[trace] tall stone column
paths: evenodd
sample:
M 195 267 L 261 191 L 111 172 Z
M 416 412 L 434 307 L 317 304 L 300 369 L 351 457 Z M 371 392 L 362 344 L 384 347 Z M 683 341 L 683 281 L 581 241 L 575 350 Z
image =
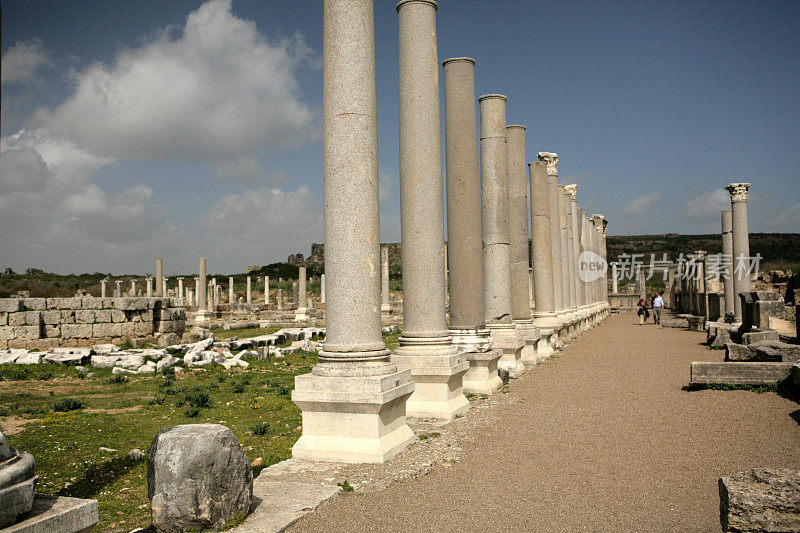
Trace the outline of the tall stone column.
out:
M 167 297 L 168 295 L 168 278 L 166 277 L 165 276 L 163 280 L 163 284 L 162 291 L 163 297 Z
M 377 138 L 377 97 L 375 73 L 374 16 L 372 0 L 325 0 L 323 20 L 323 120 L 324 250 L 327 279 L 326 339 L 319 353 L 319 362 L 310 373 L 296 377 L 292 399 L 302 411 L 303 434 L 293 447 L 293 456 L 303 459 L 348 462 L 384 462 L 418 439 L 405 421 L 405 403 L 415 389 L 409 371 L 397 371 L 382 340 L 379 301 L 379 220 Z
M 207 266 L 205 257 L 200 257 L 199 262 L 198 281 L 197 285 L 198 289 L 197 296 L 198 307 L 196 316 L 195 323 L 200 324 L 204 324 L 208 323 L 210 315 L 208 308 L 207 281 Z
M 482 224 L 484 269 L 485 321 L 496 348 L 502 350 L 499 366 L 507 371 L 511 377 L 518 377 L 525 368 L 521 358 L 524 341 L 519 337 L 512 319 L 511 284 L 511 256 L 508 197 L 508 159 L 506 121 L 506 97 L 498 94 L 489 94 L 479 97 L 480 109 L 481 175 L 482 191 Z
M 595 222 L 598 233 L 598 253 L 607 265 L 607 251 L 606 247 L 607 229 L 607 221 L 603 214 L 594 214 L 593 218 Z M 600 302 L 601 312 L 601 316 L 606 316 L 610 307 L 608 301 L 608 292 L 607 267 L 601 277 L 597 280 L 598 286 L 598 297 Z
M 381 249 L 381 314 L 390 314 L 392 309 L 389 298 L 389 269 L 388 246 L 382 244 Z
M 306 267 L 300 266 L 298 273 L 298 304 L 295 313 L 295 321 L 304 321 L 308 319 L 307 294 L 307 288 Z
M 269 277 L 270 276 L 264 276 L 264 305 L 269 306 L 270 283 Z
M 293 281 L 292 284 L 292 302 L 294 306 L 295 310 L 298 306 L 298 294 L 299 290 L 298 283 L 297 281 Z
M 164 283 L 163 262 L 163 258 L 156 258 L 156 274 L 155 297 L 164 297 Z
M 735 304 L 734 277 L 733 260 L 732 210 L 721 210 L 721 217 L 722 257 L 731 260 L 731 265 L 727 274 L 722 270 L 722 275 L 724 295 L 724 304 L 725 312 L 722 318 L 724 321 L 729 312 L 732 318 L 735 312 Z
M 612 262 L 611 265 L 612 287 L 612 293 L 617 294 L 618 292 L 618 262 Z
M 457 348 L 467 353 L 469 368 L 463 379 L 464 392 L 490 394 L 502 385 L 496 368 L 502 351 L 491 349 L 491 339 L 485 326 L 484 305 L 483 253 L 481 231 L 481 198 L 479 172 L 478 135 L 475 96 L 474 59 L 461 57 L 448 59 L 443 62 L 445 93 L 446 171 L 449 284 L 450 300 L 450 333 Z
M 550 355 L 557 336 L 555 332 L 560 329 L 561 323 L 555 311 L 553 259 L 552 254 L 552 240 L 550 216 L 550 204 L 548 187 L 547 164 L 544 160 L 529 163 L 531 215 L 532 257 L 535 303 L 534 314 L 534 323 L 548 342 L 540 342 L 537 347 L 537 359 L 543 359 Z
M 469 366 L 464 355 L 453 345 L 446 324 L 446 291 L 444 275 L 444 204 L 443 200 L 440 107 L 436 27 L 437 2 L 431 0 L 401 0 L 396 7 L 399 18 L 399 156 L 404 313 L 404 329 L 392 359 L 400 369 L 410 369 L 416 388 L 406 405 L 408 416 L 448 420 L 468 409 L 469 403 L 462 391 L 462 379 Z
M 321 304 L 325 305 L 326 301 L 326 287 L 325 282 L 326 278 L 324 272 L 320 277 L 320 300 Z
M 178 305 L 183 306 L 185 301 L 184 292 L 183 277 L 177 277 L 178 283 L 178 287 L 177 296 L 179 300 Z
M 234 287 L 234 280 L 233 276 L 229 276 L 229 303 L 232 313 L 236 302 Z
M 562 297 L 562 301 L 565 313 L 570 314 L 572 309 L 570 298 L 570 287 L 569 264 L 568 254 L 569 248 L 567 233 L 567 220 L 565 196 L 564 185 L 557 184 L 556 188 L 559 217 L 559 234 L 561 241 L 561 259 Z
M 573 323 L 570 327 L 570 335 L 574 338 L 580 333 L 582 318 L 582 313 L 578 308 L 578 303 L 577 299 L 578 291 L 578 282 L 576 274 L 577 262 L 577 255 L 575 255 L 575 246 L 576 242 L 574 238 L 572 222 L 572 194 L 568 191 L 566 186 L 560 188 L 563 192 L 563 200 L 565 208 L 565 224 L 566 242 L 567 274 L 569 281 L 569 300 L 570 308 L 573 318 Z
M 200 292 L 199 287 L 199 277 L 194 277 L 195 286 L 192 301 L 193 305 L 198 306 L 198 300 Z
M 751 288 L 751 282 L 749 269 L 750 265 L 749 234 L 748 225 L 747 202 L 750 183 L 732 183 L 726 187 L 731 196 L 733 259 L 734 303 L 734 323 L 742 323 L 742 304 L 740 294 L 744 292 L 749 292 Z
M 277 292 L 276 296 L 277 300 L 276 302 L 277 310 L 280 311 L 284 310 L 284 293 L 283 289 L 278 289 Z
M 246 302 L 248 306 L 252 305 L 252 285 L 251 276 L 247 276 L 246 279 Z
M 153 278 L 149 276 L 148 276 L 145 281 L 146 281 L 146 297 L 148 298 L 152 298 L 153 296 Z
M 115 286 L 114 297 L 121 297 L 122 295 L 122 291 L 121 287 L 122 281 L 120 280 L 115 280 Z
M 107 279 L 103 279 L 102 281 L 101 279 L 101 298 L 106 298 L 107 296 Z
M 521 125 L 508 125 L 506 129 L 508 166 L 508 197 L 510 257 L 510 279 L 512 319 L 520 338 L 524 343 L 520 361 L 522 365 L 532 366 L 536 364 L 536 345 L 540 338 L 537 328 L 533 324 L 530 307 L 528 270 L 529 266 L 528 222 L 527 165 L 525 136 L 526 128 Z
M 130 289 L 132 298 L 133 297 L 136 297 L 136 281 L 137 280 L 133 279 L 131 281 L 131 289 Z
M 551 257 L 553 276 L 553 294 L 556 313 L 562 315 L 564 310 L 563 293 L 563 283 L 561 257 L 560 221 L 557 181 L 558 177 L 557 171 L 558 161 L 558 155 L 554 153 L 540 152 L 538 156 L 540 160 L 546 162 L 547 172 L 547 184 L 548 204 L 550 211 Z

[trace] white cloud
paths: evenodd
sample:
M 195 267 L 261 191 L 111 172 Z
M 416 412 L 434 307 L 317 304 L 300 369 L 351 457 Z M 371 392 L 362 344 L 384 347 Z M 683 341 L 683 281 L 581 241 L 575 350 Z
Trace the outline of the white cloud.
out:
M 231 12 L 231 0 L 210 0 L 190 14 L 178 35 L 167 28 L 141 47 L 122 50 L 110 65 L 94 64 L 74 74 L 76 86 L 73 95 L 53 110 L 40 110 L 37 118 L 58 136 L 70 139 L 87 151 L 107 157 L 198 160 L 219 165 L 219 174 L 249 175 L 259 170 L 253 155 L 264 148 L 295 147 L 317 136 L 318 128 L 315 110 L 300 99 L 296 73 L 316 60 L 300 35 L 271 42 L 259 33 L 254 23 L 237 17 Z
M 800 203 L 796 203 L 787 209 L 775 211 L 773 215 L 767 218 L 764 222 L 764 226 L 772 231 L 781 232 L 789 232 L 793 233 L 797 232 L 800 227 Z
M 0 69 L 0 77 L 2 85 L 14 83 L 32 83 L 40 81 L 38 72 L 40 68 L 51 64 L 50 56 L 41 40 L 35 38 L 29 41 L 17 42 L 14 46 L 10 47 L 2 57 L 2 69 Z
M 661 195 L 657 192 L 653 192 L 635 198 L 628 203 L 624 209 L 625 214 L 630 216 L 637 217 L 648 214 L 658 203 L 661 199 Z
M 174 230 L 165 217 L 165 208 L 152 202 L 153 191 L 149 186 L 139 185 L 126 189 L 116 196 L 110 195 L 90 181 L 91 174 L 113 160 L 90 154 L 69 141 L 52 137 L 46 130 L 21 131 L 0 141 L 0 227 L 0 249 L 10 251 L 6 257 L 18 268 L 34 265 L 46 266 L 59 271 L 95 271 L 114 263 L 136 265 L 140 258 L 152 255 L 149 251 L 158 240 Z
M 264 188 L 249 190 L 236 194 L 224 195 L 203 218 L 205 233 L 202 246 L 214 249 L 224 270 L 240 272 L 249 264 L 263 264 L 269 258 L 281 258 L 298 251 L 307 252 L 313 242 L 323 242 L 323 213 L 320 199 L 305 185 L 293 191 L 276 188 Z
M 712 222 L 719 222 L 721 210 L 730 209 L 730 195 L 725 189 L 720 188 L 696 197 L 687 202 L 681 215 L 687 220 L 691 222 L 703 223 Z
M 582 185 L 588 182 L 591 178 L 591 174 L 588 170 L 576 175 L 571 174 L 567 174 L 566 178 L 563 181 L 568 184 L 574 183 L 575 184 Z

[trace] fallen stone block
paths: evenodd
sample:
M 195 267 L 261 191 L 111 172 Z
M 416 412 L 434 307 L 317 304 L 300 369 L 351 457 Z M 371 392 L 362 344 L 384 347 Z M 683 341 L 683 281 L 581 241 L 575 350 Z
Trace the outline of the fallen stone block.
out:
M 68 365 L 72 366 L 81 365 L 85 365 L 89 363 L 92 352 L 92 348 L 54 348 L 50 350 L 50 352 L 43 357 L 43 362 L 61 365 Z
M 149 361 L 137 369 L 137 374 L 155 374 L 157 367 L 155 362 Z
M 110 344 L 103 344 L 93 345 L 92 350 L 97 354 L 107 354 L 120 351 L 120 349 L 117 345 L 108 343 Z
M 755 359 L 756 355 L 754 351 L 750 347 L 746 345 L 730 342 L 725 345 L 726 356 L 725 354 L 725 361 L 751 361 Z
M 792 363 L 771 362 L 691 362 L 690 384 L 695 385 L 722 384 L 747 385 L 759 385 L 780 382 L 788 377 Z
M 233 433 L 225 426 L 214 424 L 194 424 L 171 427 L 159 431 L 150 446 L 147 458 L 148 497 L 151 501 L 151 513 L 153 526 L 160 531 L 177 531 L 219 529 L 234 518 L 248 514 L 253 492 L 253 481 L 251 465 Z
M 15 364 L 24 365 L 41 364 L 45 353 L 43 352 L 30 352 L 30 353 L 19 355 L 15 361 Z
M 790 344 L 778 341 L 761 341 L 748 346 L 756 353 L 756 360 L 763 361 L 772 361 L 793 362 L 800 361 L 800 345 Z
M 714 347 L 723 347 L 732 342 L 729 330 L 721 328 L 715 329 L 714 336 L 708 335 L 712 337 L 708 345 Z
M 800 471 L 791 469 L 754 469 L 720 478 L 718 482 L 720 501 L 720 521 L 724 532 L 800 532 Z
M 678 328 L 688 328 L 688 321 L 684 318 L 672 318 L 666 319 L 666 318 L 661 320 L 661 327 Z
M 705 317 L 701 316 L 692 316 L 687 318 L 688 326 L 688 331 L 700 331 L 704 330 L 705 326 Z
M 120 367 L 113 367 L 112 370 L 112 375 L 125 374 L 137 374 L 137 370 L 131 370 Z
M 15 362 L 15 361 L 21 354 L 14 351 L 3 350 L 0 354 L 0 364 L 11 364 Z
M 756 332 L 748 332 L 742 334 L 742 344 L 747 345 L 765 341 L 779 341 L 780 339 L 779 333 L 775 331 L 760 331 Z
M 156 372 L 162 372 L 166 368 L 171 367 L 181 360 L 171 355 L 167 355 L 156 363 Z
M 99 521 L 99 509 L 97 500 L 75 498 L 60 496 L 48 496 L 36 494 L 34 499 L 32 510 L 24 515 L 14 524 L 3 529 L 3 533 L 41 533 L 48 532 L 69 533 L 86 532 L 92 529 Z

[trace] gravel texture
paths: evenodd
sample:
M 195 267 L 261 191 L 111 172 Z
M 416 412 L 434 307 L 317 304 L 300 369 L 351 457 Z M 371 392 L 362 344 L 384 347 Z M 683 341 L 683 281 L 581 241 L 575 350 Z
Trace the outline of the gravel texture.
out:
M 705 333 L 638 324 L 634 313 L 621 313 L 578 338 L 557 355 L 511 382 L 510 392 L 474 402 L 468 415 L 438 430 L 442 436 L 421 442 L 383 466 L 336 467 L 335 480 L 348 479 L 356 491 L 343 493 L 293 525 L 293 531 L 720 531 L 717 478 L 751 468 L 799 467 L 800 458 L 800 404 L 773 393 L 758 394 L 747 391 L 684 391 L 689 379 L 689 365 L 692 360 L 721 361 L 725 352 L 704 348 Z

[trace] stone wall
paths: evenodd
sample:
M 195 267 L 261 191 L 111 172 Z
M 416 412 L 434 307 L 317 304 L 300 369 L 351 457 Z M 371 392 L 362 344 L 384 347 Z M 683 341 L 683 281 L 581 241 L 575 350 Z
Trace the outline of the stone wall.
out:
M 75 297 L 71 298 L 0 298 L 0 349 L 14 348 L 45 349 L 60 346 L 88 346 L 101 343 L 121 343 L 127 340 L 139 339 L 147 341 L 154 340 L 158 334 L 167 333 L 183 334 L 185 327 L 185 310 L 169 298 L 120 298 Z
M 610 306 L 615 309 L 637 309 L 637 305 L 640 297 L 638 294 L 616 293 L 608 293 L 608 301 Z

